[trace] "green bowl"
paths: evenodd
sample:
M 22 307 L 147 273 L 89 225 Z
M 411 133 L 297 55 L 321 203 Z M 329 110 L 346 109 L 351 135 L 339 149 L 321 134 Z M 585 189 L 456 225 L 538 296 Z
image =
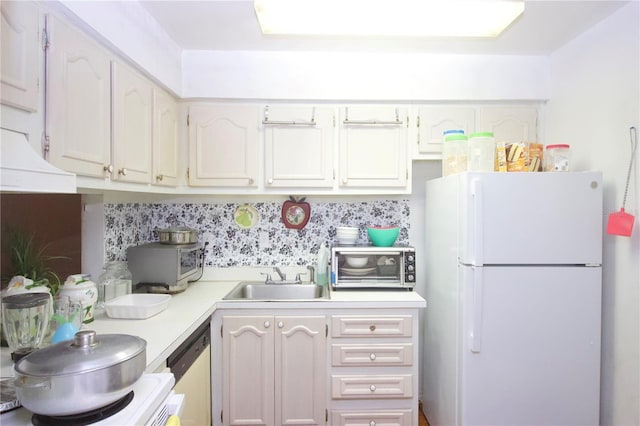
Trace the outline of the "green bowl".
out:
M 398 227 L 368 227 L 367 231 L 369 238 L 374 246 L 383 247 L 388 247 L 392 246 L 395 242 L 399 234 L 400 228 Z

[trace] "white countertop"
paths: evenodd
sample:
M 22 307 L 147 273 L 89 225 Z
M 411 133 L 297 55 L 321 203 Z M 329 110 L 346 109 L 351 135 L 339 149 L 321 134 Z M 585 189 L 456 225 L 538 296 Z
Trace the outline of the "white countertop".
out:
M 216 309 L 257 309 L 264 308 L 275 309 L 300 308 L 303 303 L 305 309 L 374 308 L 426 308 L 426 301 L 414 291 L 367 291 L 359 290 L 349 291 L 343 290 L 331 291 L 329 300 L 297 302 L 226 301 L 221 300 L 239 281 L 233 281 L 201 281 L 190 284 L 188 289 L 182 293 L 173 295 L 167 309 L 152 317 L 140 320 L 111 319 L 103 312 L 97 312 L 94 321 L 86 326 L 99 334 L 114 333 L 135 335 L 147 340 L 147 365 L 146 372 L 153 372 L 164 366 L 167 357 L 202 324 L 209 319 Z M 3 376 L 13 375 L 12 366 L 7 348 L 1 348 L 0 353 L 0 360 Z

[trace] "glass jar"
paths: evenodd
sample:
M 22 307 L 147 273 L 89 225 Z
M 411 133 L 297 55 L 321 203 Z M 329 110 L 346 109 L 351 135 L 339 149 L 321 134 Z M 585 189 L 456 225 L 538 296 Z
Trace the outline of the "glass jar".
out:
M 114 298 L 132 293 L 132 274 L 128 269 L 128 265 L 126 261 L 112 261 L 106 263 L 103 267 L 103 272 L 100 276 L 98 282 L 98 297 L 97 308 L 103 309 L 105 303 Z
M 469 135 L 468 146 L 468 171 L 494 171 L 495 167 L 495 155 L 496 145 L 493 133 L 491 132 L 478 132 Z
M 442 176 L 447 176 L 466 171 L 467 169 L 467 136 L 459 133 L 452 133 L 445 136 L 442 159 Z

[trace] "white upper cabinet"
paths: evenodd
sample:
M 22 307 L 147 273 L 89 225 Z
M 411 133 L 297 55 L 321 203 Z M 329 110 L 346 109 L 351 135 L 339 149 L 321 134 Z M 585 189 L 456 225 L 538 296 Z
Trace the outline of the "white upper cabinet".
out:
M 113 88 L 113 142 L 112 146 L 113 166 L 112 179 L 117 181 L 143 183 L 150 183 L 151 166 L 152 128 L 153 87 L 150 81 L 137 72 L 120 62 L 113 62 L 112 76 Z
M 110 143 L 111 135 L 110 104 L 110 57 L 108 53 L 82 33 L 52 17 L 49 21 L 48 82 L 47 116 L 50 141 L 50 154 L 51 162 L 62 169 L 86 176 L 101 177 L 109 176 L 114 167 L 111 162 Z
M 39 10 L 35 3 L 24 1 L 7 1 L 3 0 L 0 4 L 1 13 L 0 32 L 1 50 L 0 99 L 3 104 L 29 111 L 36 111 L 38 107 L 39 79 L 38 75 L 41 55 L 39 39 Z
M 534 107 L 513 106 L 515 107 L 484 107 L 479 110 L 479 122 L 477 127 L 477 131 L 489 131 L 494 133 L 494 137 L 496 141 L 509 143 L 522 142 L 537 142 L 537 109 Z
M 243 187 L 248 188 L 257 187 L 259 174 L 259 107 L 255 105 L 198 104 L 190 106 L 188 123 L 189 129 L 189 185 L 194 186 L 229 187 Z
M 154 119 L 153 142 L 153 177 L 152 182 L 157 185 L 170 186 L 176 186 L 178 182 L 178 167 L 179 119 L 178 105 L 175 99 L 166 92 L 158 88 L 154 88 Z
M 453 106 L 425 106 L 416 108 L 415 139 L 415 145 L 414 158 L 422 158 L 426 159 L 435 158 L 440 158 L 442 152 L 443 136 L 443 132 L 447 130 L 458 129 L 464 130 L 467 135 L 475 131 L 476 111 L 474 108 Z
M 339 124 L 339 188 L 395 188 L 401 192 L 405 190 L 410 191 L 408 144 L 408 114 L 406 108 L 398 108 L 390 106 L 380 107 L 342 107 Z
M 290 107 L 280 106 L 264 106 L 262 120 L 265 142 L 264 164 L 265 170 L 265 189 L 282 187 L 303 188 L 309 187 L 320 188 L 332 188 L 334 166 L 333 164 L 335 131 L 334 120 L 334 109 L 309 106 Z

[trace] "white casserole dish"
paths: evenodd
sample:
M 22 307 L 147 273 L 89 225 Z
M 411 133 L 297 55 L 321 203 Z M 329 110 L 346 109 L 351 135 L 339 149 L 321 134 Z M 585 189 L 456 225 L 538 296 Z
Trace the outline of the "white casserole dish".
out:
M 129 319 L 145 319 L 153 316 L 161 312 L 167 308 L 171 299 L 171 295 L 167 294 L 130 294 L 121 296 L 108 301 L 105 304 L 106 313 L 110 318 Z

